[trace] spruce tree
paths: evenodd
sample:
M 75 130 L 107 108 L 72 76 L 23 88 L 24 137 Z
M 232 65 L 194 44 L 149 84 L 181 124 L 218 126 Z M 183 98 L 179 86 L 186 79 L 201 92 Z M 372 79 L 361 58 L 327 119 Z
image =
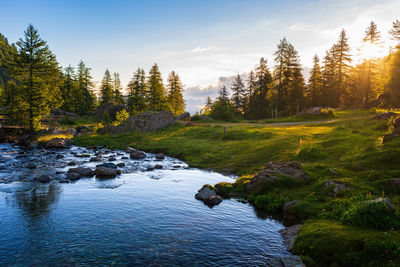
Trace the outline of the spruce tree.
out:
M 275 89 L 277 91 L 276 98 L 276 104 L 275 108 L 279 110 L 283 110 L 286 106 L 289 78 L 290 74 L 289 69 L 289 60 L 288 56 L 289 46 L 290 45 L 284 37 L 280 42 L 277 47 L 278 49 L 274 52 L 275 57 L 274 61 L 275 61 L 274 73 Z
M 269 108 L 267 100 L 267 94 L 271 84 L 272 78 L 269 70 L 267 65 L 267 61 L 263 58 L 261 58 L 259 64 L 256 68 L 255 77 L 255 88 L 251 103 L 250 102 L 252 113 L 251 118 L 255 119 L 259 119 L 264 118 L 267 116 Z
M 114 102 L 121 104 L 125 103 L 124 102 L 123 97 L 121 92 L 122 88 L 121 82 L 120 79 L 119 73 L 115 73 L 114 72 L 112 81 L 113 93 L 113 98 Z
M 288 112 L 292 114 L 296 113 L 297 115 L 304 104 L 304 99 L 305 85 L 304 78 L 301 71 L 302 71 L 299 58 L 298 53 L 291 44 L 289 44 L 287 54 L 287 65 L 288 69 L 285 79 L 289 80 L 288 81 L 287 94 L 287 108 Z
M 142 112 L 146 110 L 146 105 L 148 94 L 147 90 L 146 75 L 144 70 L 140 68 L 139 67 L 135 73 L 134 73 L 132 78 L 130 82 L 129 82 L 127 86 L 128 92 L 128 106 L 129 110 L 132 114 L 136 114 Z
M 204 109 L 203 114 L 208 115 L 210 112 L 212 108 L 213 104 L 212 100 L 210 96 L 207 96 Z
M 108 69 L 106 69 L 103 79 L 101 83 L 100 90 L 100 96 L 102 105 L 104 103 L 111 102 L 115 99 L 114 96 L 112 86 L 112 80 L 110 72 Z
M 31 134 L 33 134 L 35 127 L 39 127 L 41 118 L 48 115 L 52 109 L 58 108 L 62 103 L 61 94 L 59 88 L 59 84 L 60 70 L 55 57 L 47 45 L 45 41 L 41 39 L 36 28 L 30 24 L 25 32 L 25 37 L 17 42 L 18 52 L 12 66 L 12 72 L 18 81 L 18 91 L 11 104 L 10 115 L 24 125 L 27 125 Z
M 338 76 L 337 73 L 337 66 L 335 46 L 334 46 L 329 50 L 327 50 L 323 62 L 322 70 L 323 86 L 322 84 L 321 100 L 322 106 L 327 107 L 333 107 L 336 103 L 335 99 L 336 91 L 336 84 L 337 84 L 336 80 Z
M 168 108 L 166 92 L 159 69 L 157 64 L 154 64 L 150 70 L 149 72 L 148 83 L 149 96 L 148 100 L 149 102 L 149 106 L 151 110 L 156 111 L 167 110 Z
M 92 82 L 92 77 L 90 73 L 91 69 L 87 67 L 83 61 L 81 60 L 78 65 L 77 80 L 77 88 L 75 96 L 77 105 L 77 109 L 80 115 L 84 115 L 89 114 L 94 111 L 96 104 L 96 97 L 93 92 L 93 88 L 94 86 Z
M 241 76 L 238 74 L 235 78 L 231 86 L 231 89 L 233 93 L 232 96 L 232 103 L 236 110 L 239 114 L 243 114 L 245 110 L 245 92 L 245 85 L 242 80 Z
M 398 20 L 396 20 L 393 24 L 392 28 L 389 32 L 389 35 L 390 33 L 392 39 L 395 40 L 400 41 L 400 21 Z
M 246 89 L 245 106 L 245 116 L 246 118 L 250 118 L 251 117 L 253 113 L 251 104 L 253 100 L 253 97 L 256 86 L 256 79 L 255 74 L 253 70 L 251 70 L 248 77 Z
M 344 29 L 342 29 L 339 40 L 335 46 L 336 57 L 337 71 L 337 76 L 338 74 L 337 80 L 336 107 L 340 107 L 342 97 L 346 90 L 345 86 L 345 82 L 348 77 L 348 71 L 351 63 L 350 48 L 348 42 L 348 38 L 346 37 L 346 33 Z
M 63 104 L 61 108 L 66 111 L 76 111 L 75 101 L 76 97 L 80 98 L 76 94 L 75 87 L 76 89 L 76 82 L 75 69 L 70 65 L 64 69 L 63 78 L 61 87 L 61 91 L 63 100 Z
M 179 77 L 178 74 L 173 71 L 169 74 L 167 87 L 168 95 L 168 103 L 172 112 L 175 116 L 182 114 L 185 110 L 185 102 L 182 95 L 183 87 Z
M 0 33 L 0 106 L 4 105 L 8 106 L 16 92 L 16 81 L 12 77 L 10 66 L 12 63 L 17 52 L 16 46 L 13 44 L 9 44 L 7 38 Z
M 367 84 L 365 89 L 365 93 L 364 104 L 367 107 L 369 103 L 371 96 L 374 92 L 372 86 L 373 81 L 375 74 L 375 59 L 371 57 L 372 58 L 366 58 L 365 61 L 366 61 L 368 66 L 367 73 L 368 73 L 367 78 Z M 380 40 L 381 36 L 379 30 L 378 32 L 377 26 L 372 20 L 370 24 L 365 31 L 365 35 L 363 39 L 364 44 L 365 46 L 376 47 L 380 44 Z
M 319 63 L 319 59 L 317 55 L 315 55 L 313 59 L 313 66 L 310 72 L 310 76 L 308 81 L 307 94 L 310 101 L 310 103 L 312 107 L 316 107 L 321 105 L 320 100 L 321 91 L 322 85 L 322 78 L 321 69 Z

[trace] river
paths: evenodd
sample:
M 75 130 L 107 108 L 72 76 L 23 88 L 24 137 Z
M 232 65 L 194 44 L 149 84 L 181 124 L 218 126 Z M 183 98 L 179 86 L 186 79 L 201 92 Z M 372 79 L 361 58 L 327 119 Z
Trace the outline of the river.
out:
M 149 154 L 145 160 L 121 159 L 128 155 L 122 151 L 102 150 L 105 158 L 115 156 L 116 163 L 125 163 L 127 166 L 121 168 L 122 174 L 113 179 L 83 178 L 75 182 L 63 183 L 65 172 L 72 166 L 67 166 L 68 162 L 76 161 L 78 166 L 95 168 L 98 163 L 88 161 L 88 157 L 77 157 L 86 154 L 93 155 L 95 151 L 75 146 L 67 150 L 43 150 L 37 149 L 25 152 L 18 146 L 0 143 L 0 265 L 33 265 L 37 266 L 50 265 L 73 266 L 80 265 L 103 266 L 255 266 L 276 265 L 280 257 L 291 255 L 286 249 L 278 231 L 284 227 L 277 221 L 257 214 L 251 205 L 233 200 L 225 200 L 219 205 L 211 208 L 194 198 L 194 194 L 205 183 L 213 184 L 224 181 L 233 182 L 234 178 L 213 172 L 190 168 L 184 162 L 168 157 L 161 161 L 156 160 L 154 155 Z M 50 172 L 54 180 L 44 184 L 33 181 L 33 177 Z M 155 164 L 163 165 L 162 169 L 151 170 Z M 28 163 L 36 165 L 36 169 L 26 169 Z

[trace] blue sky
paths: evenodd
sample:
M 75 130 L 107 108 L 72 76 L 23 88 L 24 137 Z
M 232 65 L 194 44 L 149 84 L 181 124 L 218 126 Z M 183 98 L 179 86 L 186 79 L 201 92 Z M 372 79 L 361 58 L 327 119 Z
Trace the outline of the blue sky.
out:
M 127 83 L 138 66 L 148 70 L 154 62 L 158 63 L 165 79 L 171 70 L 177 71 L 186 87 L 186 96 L 190 111 L 198 108 L 206 95 L 215 95 L 216 88 L 237 73 L 245 73 L 255 66 L 261 56 L 266 57 L 271 67 L 273 66 L 273 53 L 279 40 L 285 36 L 299 52 L 302 64 L 306 68 L 311 65 L 312 56 L 317 53 L 322 57 L 324 53 L 337 39 L 342 27 L 347 30 L 355 54 L 369 21 L 375 20 L 385 39 L 394 19 L 400 19 L 400 0 L 384 0 L 380 1 L 360 0 L 259 1 L 255 0 L 143 1 L 36 1 L 0 0 L 0 31 L 12 42 L 23 36 L 23 32 L 30 22 L 37 27 L 42 38 L 46 40 L 63 66 L 70 64 L 75 65 L 82 59 L 91 67 L 95 80 L 100 80 L 106 68 L 113 72 L 119 72 L 123 83 Z

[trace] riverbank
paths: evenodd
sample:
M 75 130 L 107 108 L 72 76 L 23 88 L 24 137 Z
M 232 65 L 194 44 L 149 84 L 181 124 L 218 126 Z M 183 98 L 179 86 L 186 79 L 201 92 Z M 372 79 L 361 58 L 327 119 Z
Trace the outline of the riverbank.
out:
M 256 208 L 279 212 L 285 200 L 299 200 L 291 211 L 304 225 L 294 243 L 292 252 L 302 256 L 306 264 L 310 266 L 338 264 L 343 265 L 378 266 L 399 264 L 400 246 L 400 236 L 397 224 L 397 218 L 400 205 L 399 188 L 394 179 L 400 177 L 400 169 L 398 163 L 400 156 L 400 138 L 382 144 L 382 137 L 391 130 L 390 120 L 371 119 L 376 115 L 367 111 L 338 112 L 338 117 L 332 121 L 313 124 L 277 125 L 226 125 L 226 135 L 224 135 L 224 125 L 197 124 L 196 126 L 173 126 L 151 133 L 131 133 L 115 135 L 87 134 L 74 139 L 75 144 L 86 147 L 101 145 L 111 148 L 123 149 L 128 146 L 151 152 L 161 152 L 185 161 L 192 166 L 239 175 L 239 179 L 231 186 L 235 193 L 252 201 Z M 286 161 L 300 161 L 303 169 L 311 178 L 304 182 L 276 182 L 256 193 L 250 194 L 244 190 L 246 183 L 269 162 Z M 358 223 L 344 217 L 354 211 L 362 208 L 361 202 L 383 196 L 388 197 L 397 212 L 387 214 L 379 210 L 370 214 L 362 214 Z M 329 193 L 329 189 L 323 183 L 328 180 L 345 184 L 348 189 L 335 196 Z M 393 225 L 385 228 L 380 226 L 382 214 L 389 216 L 387 221 L 394 221 Z M 268 205 L 278 199 L 275 205 Z

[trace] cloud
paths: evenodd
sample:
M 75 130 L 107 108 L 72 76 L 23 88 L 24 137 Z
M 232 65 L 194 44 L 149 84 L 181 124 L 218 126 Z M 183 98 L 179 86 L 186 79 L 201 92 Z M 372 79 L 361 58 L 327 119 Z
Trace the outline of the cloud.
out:
M 199 47 L 197 47 L 191 50 L 192 53 L 200 53 L 205 52 L 211 50 L 211 48 L 209 47 L 203 47 L 205 48 Z

